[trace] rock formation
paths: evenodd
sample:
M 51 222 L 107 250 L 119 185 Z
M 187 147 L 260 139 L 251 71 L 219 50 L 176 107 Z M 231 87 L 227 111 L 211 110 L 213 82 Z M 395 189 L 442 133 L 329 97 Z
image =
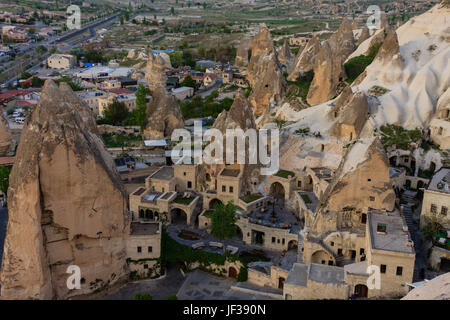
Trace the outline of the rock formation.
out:
M 0 114 L 1 112 L 0 119 L 0 156 L 4 156 L 10 151 L 12 142 L 12 137 L 8 122 L 5 118 L 3 114 L 3 110 L 4 109 L 0 108 Z
M 308 103 L 312 105 L 323 103 L 334 97 L 339 93 L 338 91 L 339 85 L 346 77 L 343 65 L 348 56 L 355 50 L 355 45 L 351 23 L 346 18 L 345 17 L 336 34 L 323 44 L 316 58 L 314 69 L 314 77 L 307 98 Z
M 5 299 L 65 299 L 73 296 L 91 293 L 123 278 L 127 272 L 124 240 L 128 232 L 127 196 L 113 162 L 99 137 L 91 132 L 75 100 L 75 95 L 66 87 L 58 88 L 54 82 L 46 81 L 38 104 L 23 128 L 14 166 L 11 175 L 8 195 L 9 215 L 1 275 L 1 297 Z M 81 290 L 67 289 L 68 269 L 71 264 L 81 268 Z
M 346 141 L 350 142 L 358 137 L 367 120 L 369 109 L 366 95 L 362 91 L 355 94 L 349 94 L 350 87 L 347 87 L 337 100 L 335 107 L 331 111 L 333 119 L 336 119 L 336 123 L 331 130 L 332 135 Z
M 256 118 L 268 112 L 270 108 L 280 102 L 283 95 L 286 89 L 283 76 L 278 58 L 268 28 L 264 25 L 262 25 L 259 32 L 251 42 L 251 57 L 247 72 L 248 79 L 252 88 L 252 92 L 249 99 L 254 111 L 255 118 Z
M 363 42 L 369 38 L 370 38 L 370 32 L 367 26 L 363 26 L 365 27 L 363 28 L 360 36 L 357 43 L 358 46 Z
M 287 39 L 285 39 L 284 43 L 278 52 L 278 58 L 281 64 L 282 63 L 283 64 L 289 69 L 293 61 L 292 55 Z
M 289 71 L 289 76 L 288 74 L 287 80 L 291 81 L 295 81 L 305 72 L 312 70 L 314 66 L 314 60 L 320 49 L 320 41 L 317 36 L 313 36 L 309 41 L 303 50 L 299 51 Z
M 399 45 L 397 34 L 395 30 L 389 32 L 380 48 L 378 54 L 373 61 L 381 64 L 385 64 L 389 63 L 393 66 L 403 69 L 404 65 L 404 61 L 401 55 Z
M 249 45 L 248 41 L 244 40 L 243 39 L 237 49 L 235 61 L 235 65 L 240 67 L 245 66 L 247 66 L 248 62 L 248 58 L 249 52 L 248 54 L 249 49 Z
M 233 103 L 229 111 L 224 110 L 219 115 L 213 125 L 213 128 L 221 131 L 224 136 L 224 140 L 226 139 L 226 133 L 227 129 L 242 129 L 244 132 L 249 129 L 256 129 L 256 125 L 251 104 L 249 102 L 245 97 L 241 89 L 239 89 L 236 93 Z M 257 192 L 254 183 L 259 184 L 259 164 L 249 164 L 248 158 L 249 156 L 249 141 L 245 141 L 245 155 L 246 159 L 245 164 L 241 164 L 237 163 L 237 157 L 238 151 L 236 145 L 234 147 L 234 162 L 230 164 L 206 165 L 203 167 L 205 168 L 204 173 L 208 173 L 212 179 L 215 179 L 217 175 L 225 167 L 233 169 L 238 169 L 242 171 L 242 184 L 241 193 L 244 194 Z M 224 151 L 223 157 L 226 158 L 226 141 L 224 141 Z
M 429 280 L 417 287 L 412 290 L 404 297 L 400 300 L 450 300 L 450 272 L 441 275 L 431 280 Z
M 351 24 L 348 19 L 344 18 L 338 30 L 328 41 L 332 48 L 335 59 L 339 59 L 343 63 L 346 59 L 355 49 L 355 44 L 354 37 Z
M 165 88 L 166 86 L 167 77 L 165 72 L 167 67 L 167 61 L 158 53 L 155 57 L 150 51 L 146 69 L 146 74 L 145 78 L 148 82 L 150 91 L 152 92 L 160 87 Z
M 182 113 L 175 96 L 167 93 L 164 87 L 158 87 L 153 90 L 152 97 L 147 107 L 147 123 L 145 128 L 143 134 L 146 139 L 161 139 L 165 137 L 170 137 L 174 129 L 184 127 L 184 121 Z
M 315 60 L 314 71 L 314 77 L 309 90 L 307 98 L 307 102 L 311 105 L 314 105 L 326 102 L 336 96 L 338 86 L 342 78 L 343 67 L 341 62 L 333 56 L 333 52 L 328 42 L 325 42 L 322 46 Z

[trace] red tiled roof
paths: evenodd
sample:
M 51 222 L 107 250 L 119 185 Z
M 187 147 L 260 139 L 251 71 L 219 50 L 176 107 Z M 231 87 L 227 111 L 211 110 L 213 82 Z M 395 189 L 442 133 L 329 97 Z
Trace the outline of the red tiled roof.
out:
M 14 163 L 14 159 L 16 158 L 12 157 L 0 157 L 0 166 L 9 165 L 15 164 Z
M 6 92 L 0 94 L 0 101 L 3 100 L 11 98 L 16 96 L 21 95 L 29 94 L 30 92 L 22 90 L 10 90 Z
M 117 94 L 129 94 L 134 92 L 134 91 L 124 88 L 117 88 L 113 89 L 110 89 L 109 92 Z
M 21 106 L 34 106 L 37 104 L 33 103 L 32 103 L 28 101 L 22 100 L 18 100 L 16 103 L 16 105 Z

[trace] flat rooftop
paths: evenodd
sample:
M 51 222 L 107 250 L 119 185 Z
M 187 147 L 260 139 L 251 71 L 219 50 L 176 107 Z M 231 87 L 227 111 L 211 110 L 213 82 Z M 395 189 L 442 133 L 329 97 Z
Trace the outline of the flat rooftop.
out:
M 286 281 L 287 284 L 298 286 L 306 287 L 307 284 L 308 270 L 309 265 L 297 263 L 294 263 L 293 267 L 292 268 L 288 274 Z
M 334 174 L 334 170 L 332 170 L 328 168 L 322 167 L 318 167 L 320 168 L 311 168 L 311 169 L 319 179 L 325 179 L 323 180 L 331 179 Z
M 238 176 L 240 172 L 240 170 L 236 169 L 230 169 L 226 168 L 222 170 L 221 175 L 221 176 L 238 177 Z
M 173 167 L 162 167 L 161 169 L 154 173 L 151 177 L 151 179 L 164 180 L 171 180 L 174 176 L 174 171 Z
M 437 172 L 436 172 L 429 183 L 428 190 L 430 190 L 445 193 L 450 194 L 450 168 L 442 168 Z
M 406 222 L 405 222 L 403 217 L 397 212 L 389 213 L 390 212 L 385 213 L 377 210 L 373 210 L 369 212 L 369 230 L 373 249 L 383 250 L 406 253 L 415 253 L 414 247 L 406 245 L 412 240 L 408 231 L 404 231 L 403 228 L 407 228 Z M 386 232 L 378 231 L 377 230 L 378 225 L 381 229 L 385 228 Z
M 310 191 L 299 191 L 298 193 L 305 203 L 306 207 L 313 212 L 314 212 L 318 204 L 318 200 L 314 193 Z
M 344 268 L 340 267 L 326 265 L 320 264 L 310 264 L 309 275 L 309 279 L 312 281 L 326 283 L 333 283 L 337 284 L 344 283 L 344 277 L 345 273 Z
M 159 223 L 148 223 L 132 222 L 130 226 L 130 234 L 133 235 L 139 236 L 148 235 L 154 235 L 158 233 L 159 229 Z
M 158 198 L 163 194 L 159 192 L 154 192 L 150 191 L 143 195 L 141 199 L 144 202 L 156 202 Z

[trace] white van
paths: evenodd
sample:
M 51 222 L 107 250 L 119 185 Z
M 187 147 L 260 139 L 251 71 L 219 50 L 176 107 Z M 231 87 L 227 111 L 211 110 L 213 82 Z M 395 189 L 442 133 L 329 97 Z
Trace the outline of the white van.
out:
M 25 121 L 25 117 L 17 117 L 16 119 L 15 117 L 15 122 L 19 124 L 23 124 Z

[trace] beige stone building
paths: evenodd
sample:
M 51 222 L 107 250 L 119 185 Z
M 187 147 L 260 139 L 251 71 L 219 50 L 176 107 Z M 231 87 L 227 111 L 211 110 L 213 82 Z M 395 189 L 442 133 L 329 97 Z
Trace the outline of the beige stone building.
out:
M 139 278 L 156 277 L 160 275 L 160 263 L 159 259 L 161 254 L 161 228 L 162 226 L 160 222 L 150 222 L 141 220 L 131 222 L 130 229 L 130 234 L 126 242 L 127 263 L 130 269 L 130 277 L 133 279 Z
M 429 219 L 435 218 L 442 226 L 448 230 L 450 230 L 450 216 L 449 212 L 450 204 L 450 168 L 443 168 L 435 173 L 428 186 L 424 191 L 424 195 L 422 205 L 420 224 L 422 229 L 426 225 Z
M 52 54 L 47 60 L 47 64 L 49 68 L 54 69 L 69 69 L 75 66 L 77 62 L 77 58 L 75 56 L 68 54 Z

